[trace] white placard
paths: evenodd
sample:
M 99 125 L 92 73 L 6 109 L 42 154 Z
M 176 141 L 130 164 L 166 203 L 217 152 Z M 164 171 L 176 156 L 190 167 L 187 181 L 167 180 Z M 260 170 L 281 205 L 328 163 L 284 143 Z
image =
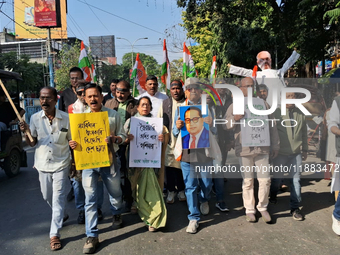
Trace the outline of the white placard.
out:
M 158 135 L 162 134 L 163 128 L 163 119 L 161 118 L 135 117 L 131 117 L 130 132 L 135 138 L 130 142 L 130 146 L 129 167 L 140 167 L 161 168 L 161 161 L 162 143 L 158 139 Z
M 248 107 L 247 98 L 245 98 L 245 116 L 239 121 L 241 126 L 242 147 L 251 147 L 270 146 L 270 135 L 268 119 L 268 115 L 256 115 L 250 112 Z M 259 110 L 266 110 L 266 107 L 264 103 L 263 99 L 257 98 L 252 98 L 253 102 L 253 107 Z M 245 121 L 245 124 L 242 122 Z

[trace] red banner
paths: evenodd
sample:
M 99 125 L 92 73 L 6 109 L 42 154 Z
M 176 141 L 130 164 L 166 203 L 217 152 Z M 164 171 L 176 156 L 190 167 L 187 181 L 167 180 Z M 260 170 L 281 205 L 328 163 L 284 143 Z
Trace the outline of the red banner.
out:
M 56 27 L 58 26 L 57 15 L 57 11 L 58 7 L 55 2 L 59 3 L 59 1 L 53 0 L 35 0 L 34 9 L 34 19 L 36 27 Z

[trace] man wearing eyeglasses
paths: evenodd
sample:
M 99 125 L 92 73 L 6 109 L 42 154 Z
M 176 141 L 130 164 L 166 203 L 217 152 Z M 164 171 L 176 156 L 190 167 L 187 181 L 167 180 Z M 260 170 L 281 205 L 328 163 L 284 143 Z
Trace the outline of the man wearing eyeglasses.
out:
M 205 148 L 210 146 L 209 141 L 209 132 L 204 126 L 204 121 L 202 117 L 202 114 L 200 109 L 196 107 L 190 107 L 185 113 L 185 121 L 186 129 L 188 130 L 189 134 L 188 134 L 182 138 L 183 140 L 183 149 L 188 149 Z
M 252 140 L 249 129 L 244 128 L 242 132 L 242 128 L 249 124 L 244 120 L 245 115 L 233 115 L 233 104 L 231 104 L 227 111 L 226 116 L 227 123 L 225 128 L 234 130 L 235 142 L 235 154 L 239 159 L 243 178 L 242 191 L 243 204 L 246 210 L 246 220 L 249 222 L 256 222 L 256 208 L 261 214 L 263 220 L 267 223 L 271 223 L 271 217 L 267 210 L 269 199 L 268 199 L 271 181 L 270 176 L 270 171 L 265 171 L 269 169 L 269 157 L 273 158 L 277 157 L 280 146 L 279 145 L 279 138 L 278 131 L 276 127 L 276 122 L 268 126 L 262 127 L 265 129 L 269 129 L 269 136 L 270 146 L 247 145 L 242 142 L 247 141 Z M 240 88 L 242 91 L 245 97 L 253 95 L 254 87 L 254 80 L 248 77 L 241 80 Z M 258 203 L 255 209 L 254 182 L 255 172 L 259 183 L 258 194 Z M 275 119 L 274 115 L 268 115 L 268 119 Z M 264 105 L 268 110 L 269 105 L 261 100 Z M 251 88 L 250 95 L 247 88 Z M 245 126 L 240 122 L 245 121 Z M 245 169 L 248 171 L 243 171 Z
M 59 110 L 66 112 L 67 112 L 70 105 L 74 103 L 77 99 L 76 86 L 77 88 L 78 82 L 78 81 L 83 79 L 83 71 L 78 67 L 72 67 L 69 72 L 71 86 L 63 91 L 61 94 L 59 101 Z
M 296 47 L 291 55 L 284 64 L 282 68 L 277 70 L 271 69 L 272 63 L 271 54 L 267 51 L 263 51 L 259 52 L 256 58 L 258 67 L 263 71 L 256 72 L 256 79 L 259 84 L 266 84 L 269 88 L 267 101 L 270 106 L 273 102 L 273 88 L 277 88 L 278 92 L 277 94 L 278 102 L 280 102 L 280 92 L 282 87 L 286 87 L 285 83 L 283 79 L 285 74 L 288 70 L 298 59 L 300 55 L 296 52 Z M 228 65 L 230 74 L 233 74 L 246 77 L 253 77 L 253 69 L 247 69 L 229 64 Z
M 50 246 L 51 250 L 57 250 L 61 249 L 60 232 L 64 219 L 67 192 L 70 190 L 70 182 L 68 177 L 70 168 L 71 157 L 68 140 L 72 140 L 69 125 L 69 119 L 68 114 L 55 108 L 57 101 L 57 91 L 51 87 L 45 87 L 41 89 L 39 98 L 42 109 L 43 110 L 32 115 L 30 122 L 30 126 L 24 122 L 20 122 L 20 129 L 24 132 L 27 130 L 33 136 L 33 142 L 31 142 L 26 133 L 26 141 L 31 147 L 36 146 L 34 161 L 34 168 L 38 170 L 41 192 L 44 199 L 52 209 L 52 217 L 50 231 Z M 69 217 L 66 215 L 65 220 Z
M 209 130 L 209 138 L 210 148 L 205 148 L 201 147 L 197 148 L 199 144 L 199 138 L 195 140 L 193 137 L 190 137 L 185 149 L 180 139 L 177 139 L 174 151 L 174 155 L 177 161 L 181 161 L 181 165 L 185 186 L 185 194 L 187 198 L 187 203 L 190 214 L 188 215 L 189 223 L 186 230 L 187 233 L 193 234 L 197 233 L 200 219 L 200 214 L 206 215 L 209 214 L 209 204 L 210 194 L 212 187 L 212 176 L 208 171 L 204 172 L 204 171 L 195 174 L 195 168 L 201 168 L 208 167 L 213 165 L 213 160 L 219 157 L 221 154 L 218 144 Z M 192 105 L 190 114 L 185 114 L 185 122 L 179 119 L 179 114 L 176 110 L 175 118 L 176 122 L 174 122 L 172 130 L 174 137 L 180 136 L 180 130 L 185 124 L 190 125 L 189 132 L 202 135 L 206 137 L 206 134 L 200 126 L 203 126 L 203 122 L 207 123 L 211 128 L 212 124 L 212 118 L 210 113 L 209 115 L 203 119 L 198 108 L 193 105 L 199 105 L 201 101 L 202 90 L 198 78 L 190 78 L 190 83 L 186 81 L 186 88 L 189 92 L 188 105 Z M 198 187 L 199 185 L 202 191 L 198 192 Z

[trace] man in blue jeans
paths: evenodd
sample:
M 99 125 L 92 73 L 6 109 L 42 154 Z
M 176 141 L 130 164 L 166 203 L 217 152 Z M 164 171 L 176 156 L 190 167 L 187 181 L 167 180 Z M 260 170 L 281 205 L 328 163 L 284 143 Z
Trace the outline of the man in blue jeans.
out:
M 281 115 L 281 108 L 277 108 L 274 114 L 277 120 L 277 128 L 280 140 L 280 148 L 278 156 L 272 160 L 274 167 L 286 167 L 286 170 L 290 170 L 288 177 L 290 180 L 290 212 L 294 220 L 302 221 L 304 218 L 299 208 L 301 201 L 301 188 L 300 181 L 302 160 L 306 160 L 308 148 L 307 135 L 307 128 L 305 116 L 294 104 L 287 104 L 286 107 L 287 108 L 286 115 Z M 274 178 L 272 179 L 270 193 L 270 202 L 276 204 L 277 200 L 277 195 L 285 169 L 278 172 L 274 172 Z M 295 93 L 286 93 L 286 99 L 295 99 Z M 282 120 L 285 126 L 281 125 Z
M 122 193 L 120 183 L 120 170 L 117 163 L 112 163 L 111 167 L 106 167 L 83 170 L 82 177 L 82 182 L 85 193 L 85 207 L 86 231 L 87 239 L 82 252 L 86 254 L 94 253 L 99 244 L 97 223 L 98 219 L 97 214 L 97 199 L 98 179 L 101 177 L 107 189 L 110 196 L 111 211 L 113 215 L 113 220 L 112 227 L 116 229 L 122 226 L 121 210 L 122 208 Z M 123 143 L 123 141 L 127 138 L 123 131 L 123 127 L 118 113 L 114 110 L 102 106 L 103 96 L 101 87 L 96 84 L 88 84 L 85 88 L 85 98 L 86 102 L 89 106 L 89 109 L 85 110 L 85 113 L 98 112 L 107 111 L 111 136 L 106 141 L 107 143 L 112 144 L 115 151 L 118 151 L 118 145 Z M 72 149 L 76 149 L 77 143 L 74 141 L 70 141 L 70 145 Z
M 191 149 L 181 149 L 178 156 L 178 143 L 180 143 L 181 139 L 177 139 L 174 153 L 176 160 L 180 160 L 185 186 L 185 194 L 187 198 L 187 203 L 190 214 L 188 216 L 189 224 L 185 232 L 193 234 L 197 232 L 198 227 L 198 223 L 200 219 L 200 210 L 203 215 L 207 215 L 209 212 L 209 206 L 208 202 L 210 198 L 210 194 L 212 186 L 212 177 L 210 171 L 201 171 L 213 165 L 213 155 L 217 157 L 221 157 L 221 153 L 217 143 L 209 130 L 210 142 L 210 149 L 203 148 Z M 199 105 L 201 102 L 201 97 L 202 91 L 197 78 L 190 78 L 193 82 L 186 86 L 190 93 L 190 97 L 188 101 L 188 105 Z M 184 126 L 184 122 L 178 118 L 179 115 L 177 110 L 175 117 L 176 122 L 175 122 L 172 130 L 175 137 L 177 137 L 180 133 L 180 129 Z M 212 124 L 212 118 L 210 116 L 204 118 L 204 122 L 211 126 Z M 198 195 L 198 186 L 202 189 Z M 200 171 L 197 171 L 199 167 Z M 200 204 L 200 209 L 198 201 Z

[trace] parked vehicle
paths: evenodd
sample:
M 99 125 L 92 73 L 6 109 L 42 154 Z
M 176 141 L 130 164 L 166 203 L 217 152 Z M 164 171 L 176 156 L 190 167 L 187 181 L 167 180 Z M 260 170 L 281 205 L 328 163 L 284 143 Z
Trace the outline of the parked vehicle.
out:
M 20 171 L 20 167 L 27 167 L 27 156 L 22 144 L 22 136 L 19 127 L 18 123 L 14 123 L 9 126 L 8 130 L 1 131 L 1 143 L 0 162 L 0 166 L 5 172 L 8 177 L 13 177 L 17 175 Z M 16 104 L 19 104 L 19 96 L 18 81 L 22 80 L 21 76 L 17 73 L 0 70 L 0 78 L 2 81 L 15 80 L 17 84 L 17 90 L 14 94 L 13 102 Z

